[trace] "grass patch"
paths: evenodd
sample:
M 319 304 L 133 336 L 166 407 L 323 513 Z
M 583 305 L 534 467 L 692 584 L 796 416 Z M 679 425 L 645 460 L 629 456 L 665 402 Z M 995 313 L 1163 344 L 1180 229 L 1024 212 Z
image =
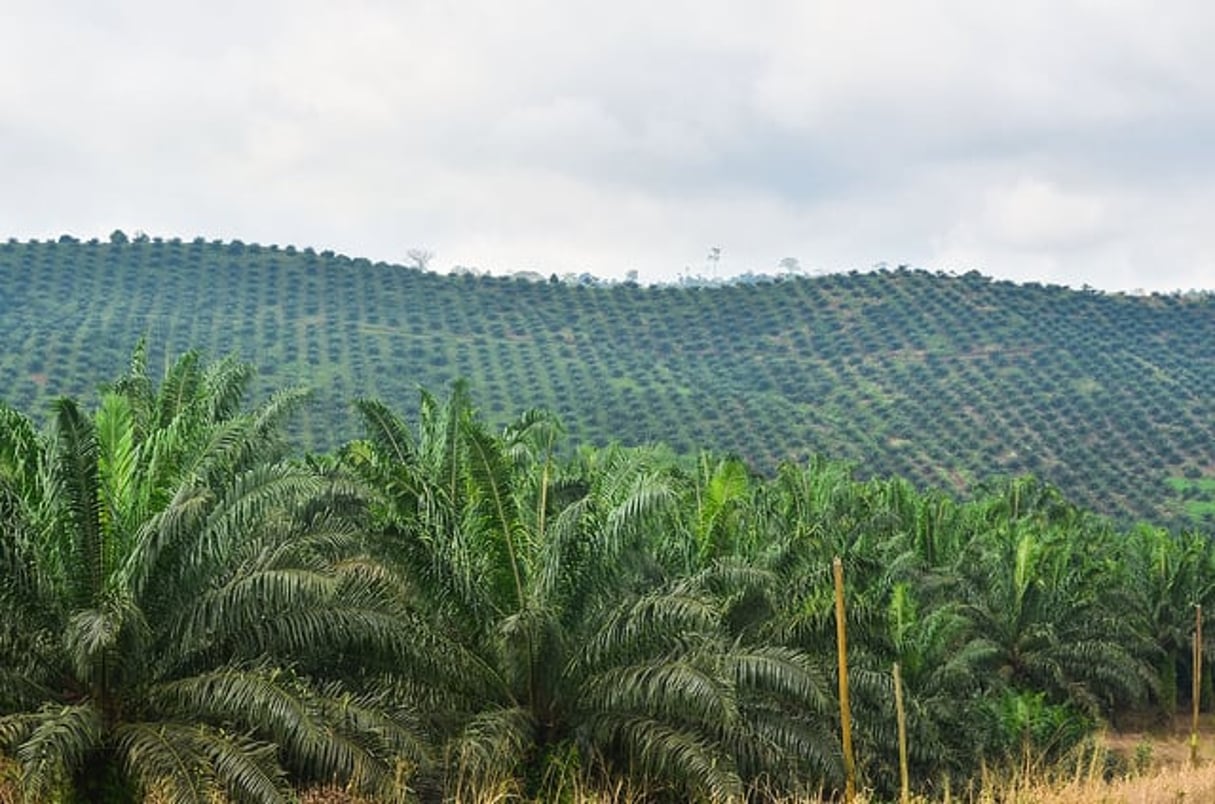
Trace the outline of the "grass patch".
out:
M 1202 521 L 1205 517 L 1215 516 L 1215 477 L 1204 476 L 1195 478 L 1180 476 L 1171 476 L 1166 479 L 1166 484 L 1175 495 L 1176 500 L 1180 503 L 1180 507 L 1190 519 Z
M 1215 477 L 1209 477 L 1189 478 L 1181 476 L 1172 476 L 1166 479 L 1166 483 L 1171 489 L 1180 494 L 1184 494 L 1189 490 L 1205 495 L 1215 496 Z

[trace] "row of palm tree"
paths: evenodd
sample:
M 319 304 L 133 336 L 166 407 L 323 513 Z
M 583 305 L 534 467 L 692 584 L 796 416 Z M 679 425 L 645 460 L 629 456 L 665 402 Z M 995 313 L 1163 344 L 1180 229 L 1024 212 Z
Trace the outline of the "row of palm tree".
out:
M 0 408 L 0 750 L 16 765 L 27 800 L 136 800 L 151 793 L 176 801 L 283 801 L 307 786 L 337 782 L 380 799 L 458 800 L 486 791 L 559 799 L 573 785 L 609 789 L 622 782 L 656 800 L 727 800 L 843 789 L 830 566 L 836 555 L 844 561 L 857 752 L 863 784 L 890 793 L 898 781 L 892 664 L 902 666 L 914 784 L 925 791 L 1026 751 L 1059 757 L 1100 723 L 1139 707 L 1172 714 L 1192 672 L 1189 643 L 1194 604 L 1215 608 L 1215 550 L 1204 536 L 1145 527 L 1124 531 L 1073 506 L 1051 487 L 1028 476 L 989 487 L 967 502 L 896 479 L 856 481 L 848 465 L 817 459 L 759 478 L 738 458 L 705 454 L 690 463 L 661 447 L 566 449 L 558 420 L 531 410 L 500 431 L 488 427 L 460 382 L 443 399 L 424 392 L 412 421 L 378 400 L 353 405 L 365 435 L 329 455 L 292 456 L 281 429 L 305 395 L 292 389 L 246 408 L 252 369 L 232 358 L 208 364 L 195 351 L 178 358 L 154 384 L 142 344 L 123 377 L 102 388 L 94 410 L 60 398 L 44 431 L 18 410 Z
M 318 389 L 308 412 L 293 424 L 298 443 L 328 450 L 359 434 L 349 413 L 349 398 L 359 395 L 409 400 L 416 382 L 438 390 L 460 375 L 469 379 L 480 407 L 499 426 L 523 406 L 542 405 L 560 413 L 573 441 L 642 443 L 658 437 L 681 451 L 703 447 L 733 451 L 768 473 L 782 461 L 819 452 L 858 461 L 859 471 L 871 476 L 898 474 L 923 485 L 950 483 L 962 494 L 991 473 L 1034 473 L 1065 489 L 1071 499 L 1112 516 L 1213 528 L 1212 492 L 1199 484 L 1170 494 L 1170 479 L 1209 476 L 1215 389 L 1215 295 L 1135 297 L 907 270 L 792 278 L 769 284 L 706 288 L 585 287 L 497 278 L 443 276 L 311 250 L 251 244 L 119 237 L 110 242 L 0 242 L 0 383 L 10 404 L 41 413 L 56 395 L 84 395 L 123 362 L 133 337 L 150 332 L 177 352 L 193 345 L 220 354 L 234 349 L 263 368 L 262 391 L 299 381 Z M 747 423 L 728 427 L 704 412 L 739 410 Z

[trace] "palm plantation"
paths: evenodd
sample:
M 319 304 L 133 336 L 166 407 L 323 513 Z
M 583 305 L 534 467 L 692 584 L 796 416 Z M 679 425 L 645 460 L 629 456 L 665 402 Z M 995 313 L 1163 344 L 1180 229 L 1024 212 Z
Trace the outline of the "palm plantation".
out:
M 1027 477 L 992 485 L 970 502 L 894 480 L 855 481 L 848 465 L 817 459 L 760 478 L 731 455 L 683 460 L 662 447 L 568 449 L 554 417 L 532 410 L 499 431 L 487 426 L 458 382 L 444 399 L 423 392 L 412 420 L 374 399 L 354 403 L 365 434 L 333 454 L 293 458 L 284 447 L 281 425 L 306 399 L 290 390 L 247 408 L 251 368 L 231 358 L 210 364 L 188 352 L 153 383 L 141 345 L 124 376 L 101 389 L 92 408 L 60 398 L 44 430 L 16 410 L 0 406 L 0 775 L 9 774 L 28 800 L 291 800 L 304 788 L 335 783 L 377 799 L 467 800 L 482 795 L 548 800 L 583 790 L 628 789 L 649 800 L 736 800 L 757 790 L 791 796 L 842 788 L 830 565 L 838 554 L 846 567 L 853 706 L 862 784 L 892 796 L 897 778 L 891 667 L 900 663 L 906 696 L 913 785 L 926 793 L 1026 754 L 1061 757 L 1099 722 L 1129 711 L 1175 711 L 1193 671 L 1188 642 L 1196 603 L 1215 607 L 1215 555 L 1205 537 L 1141 527 L 1126 534 L 1070 505 L 1052 488 Z

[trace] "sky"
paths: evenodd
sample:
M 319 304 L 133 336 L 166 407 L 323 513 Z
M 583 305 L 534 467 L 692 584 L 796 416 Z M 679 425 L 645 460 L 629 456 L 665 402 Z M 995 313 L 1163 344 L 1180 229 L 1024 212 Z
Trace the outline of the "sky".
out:
M 789 257 L 808 274 L 900 265 L 1115 291 L 1215 289 L 1215 6 L 1205 0 L 888 0 L 644 0 L 333 0 L 186 0 L 0 0 L 0 238 L 102 237 L 113 231 L 314 247 L 379 261 L 408 263 L 411 249 L 432 252 L 431 269 L 637 276 L 645 282 L 775 271 Z

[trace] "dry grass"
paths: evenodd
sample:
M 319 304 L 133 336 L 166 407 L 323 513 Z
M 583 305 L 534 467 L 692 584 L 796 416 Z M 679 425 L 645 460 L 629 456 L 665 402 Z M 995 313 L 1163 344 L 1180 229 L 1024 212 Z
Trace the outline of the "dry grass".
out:
M 1215 802 L 1215 765 L 1209 764 L 1196 769 L 1178 768 L 1165 768 L 1140 777 L 1120 780 L 1111 783 L 1082 781 L 1055 787 L 1031 787 L 1017 791 L 1018 797 L 998 800 L 1013 802 L 1038 802 L 1045 804 L 1177 804 L 1183 802 Z
M 1188 767 L 1189 748 L 1187 738 L 1173 734 L 1148 735 L 1140 734 L 1111 735 L 1096 748 L 1050 769 L 1029 764 L 985 773 L 979 783 L 942 793 L 932 798 L 914 797 L 916 804 L 1125 804 L 1192 804 L 1215 801 L 1215 744 L 1208 744 L 1199 768 Z M 571 804 L 640 804 L 645 800 L 641 792 L 621 784 L 610 790 L 566 789 L 563 799 Z M 337 787 L 306 790 L 300 797 L 301 804 L 376 804 L 372 800 L 351 794 Z M 461 804 L 504 804 L 524 801 L 515 789 L 505 785 L 500 788 L 457 796 Z M 0 804 L 21 804 L 15 785 L 15 768 L 0 757 Z M 1109 781 L 1102 777 L 1112 757 L 1128 768 L 1127 775 Z M 784 799 L 780 804 L 825 804 L 829 799 Z M 878 804 L 879 800 L 862 794 L 856 804 Z M 1143 767 L 1135 768 L 1136 758 Z

